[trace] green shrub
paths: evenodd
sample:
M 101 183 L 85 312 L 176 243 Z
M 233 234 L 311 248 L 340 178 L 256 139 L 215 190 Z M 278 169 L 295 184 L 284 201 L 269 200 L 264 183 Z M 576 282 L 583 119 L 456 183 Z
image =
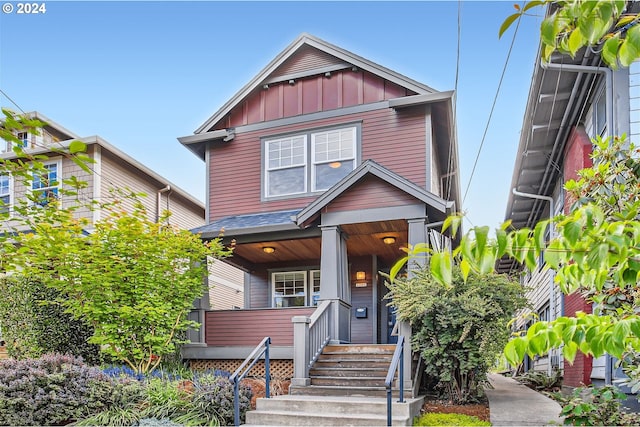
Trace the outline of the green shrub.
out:
M 184 381 L 173 380 L 173 381 L 157 378 L 153 378 L 149 380 L 146 389 L 146 400 L 149 406 L 144 413 L 145 418 L 170 419 L 175 419 L 189 412 L 192 408 L 192 394 L 183 386 Z
M 388 285 L 390 290 L 388 297 L 397 310 L 398 319 L 410 322 L 413 329 L 412 348 L 420 353 L 425 363 L 425 374 L 430 385 L 449 399 L 457 403 L 473 401 L 482 393 L 481 385 L 489 368 L 501 352 L 509 337 L 508 323 L 516 310 L 525 304 L 522 286 L 505 275 L 488 274 L 481 277 L 471 274 L 465 283 L 458 268 L 454 268 L 452 286 L 446 286 L 435 280 L 429 269 L 414 271 L 414 277 L 407 279 L 396 279 L 392 285 Z
M 546 372 L 538 371 L 529 371 L 524 374 L 517 377 L 516 379 L 529 387 L 539 391 L 553 391 L 558 389 L 562 384 L 562 374 L 559 370 L 555 370 L 552 375 L 548 375 Z
M 62 355 L 46 355 L 38 359 L 10 360 L 0 361 L 0 425 L 46 425 L 61 424 L 78 419 L 90 408 L 99 406 L 91 392 L 92 387 L 103 382 L 110 382 L 109 378 L 98 369 L 89 367 L 83 363 L 81 359 Z
M 626 398 L 626 394 L 622 393 L 614 386 L 609 385 L 601 387 L 581 387 L 574 389 L 570 396 L 565 396 L 559 393 L 555 393 L 552 395 L 562 406 L 561 416 L 565 417 L 564 424 L 569 425 L 591 426 L 598 425 L 633 426 L 640 425 L 640 414 L 627 414 L 622 411 L 620 400 Z
M 36 358 L 47 353 L 71 354 L 81 357 L 89 364 L 99 364 L 99 349 L 97 345 L 88 344 L 87 340 L 92 336 L 93 329 L 81 321 L 74 318 L 54 302 L 59 296 L 59 292 L 46 287 L 38 281 L 28 277 L 20 276 L 13 276 L 0 279 L 0 294 L 4 296 L 0 300 L 0 328 L 10 356 L 16 358 Z
M 476 417 L 461 414 L 447 413 L 427 413 L 414 419 L 413 426 L 491 426 L 491 422 L 483 421 Z

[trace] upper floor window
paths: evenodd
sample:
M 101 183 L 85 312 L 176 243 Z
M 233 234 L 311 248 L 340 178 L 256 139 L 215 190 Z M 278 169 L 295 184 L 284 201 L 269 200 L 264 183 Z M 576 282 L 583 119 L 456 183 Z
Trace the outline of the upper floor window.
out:
M 21 141 L 20 146 L 22 148 L 28 148 L 29 146 L 29 133 L 27 132 L 18 132 L 17 135 L 17 139 L 19 139 Z
M 47 205 L 52 198 L 57 198 L 59 194 L 60 181 L 59 180 L 60 166 L 59 162 L 44 163 L 44 170 L 33 173 L 32 187 L 32 191 L 35 203 L 42 206 Z
M 288 136 L 275 139 L 264 140 L 265 166 L 264 190 L 266 198 L 302 194 L 327 190 L 354 169 L 356 165 L 357 143 L 357 126 L 349 126 Z
M 0 213 L 6 212 L 10 209 L 11 205 L 11 177 L 8 175 L 0 175 Z

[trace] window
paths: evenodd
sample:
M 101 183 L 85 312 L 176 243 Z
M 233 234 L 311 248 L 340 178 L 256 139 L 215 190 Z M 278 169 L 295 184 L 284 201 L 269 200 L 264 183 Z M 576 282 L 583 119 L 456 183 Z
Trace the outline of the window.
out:
M 28 148 L 29 146 L 29 136 L 28 132 L 19 132 L 17 135 L 17 140 L 18 138 L 21 142 L 20 148 Z
M 58 179 L 60 164 L 57 162 L 53 162 L 44 164 L 44 170 L 39 172 L 35 172 L 33 176 L 32 187 L 32 191 L 35 203 L 41 206 L 45 206 L 53 198 L 57 198 L 59 194 L 59 189 L 60 183 Z
M 11 177 L 8 175 L 0 175 L 0 213 L 5 213 L 9 211 L 11 204 Z
M 317 306 L 320 293 L 320 270 L 312 270 L 310 271 L 296 271 L 276 272 L 272 273 L 273 306 L 279 308 L 309 306 Z
M 357 126 L 349 126 L 288 136 L 275 139 L 268 139 L 264 141 L 265 168 L 264 193 L 266 198 L 299 195 L 327 190 L 354 169 L 356 165 L 357 143 Z

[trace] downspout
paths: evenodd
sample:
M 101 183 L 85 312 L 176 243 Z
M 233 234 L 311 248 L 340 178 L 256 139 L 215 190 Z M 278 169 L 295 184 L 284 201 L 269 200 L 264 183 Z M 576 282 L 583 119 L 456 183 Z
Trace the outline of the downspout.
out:
M 516 196 L 535 199 L 544 200 L 549 202 L 549 235 L 550 239 L 553 238 L 554 229 L 552 220 L 554 215 L 554 200 L 552 197 L 543 195 L 519 192 L 514 187 L 511 192 Z M 557 317 L 557 313 L 555 307 L 556 303 L 554 282 L 552 276 L 549 281 L 549 308 L 550 320 L 555 320 Z M 551 352 L 550 352 L 547 371 L 550 377 L 552 373 Z
M 614 133 L 614 129 L 618 129 L 615 125 L 615 118 L 613 112 L 613 74 L 612 70 L 606 67 L 580 65 L 562 64 L 550 63 L 546 64 L 542 63 L 541 67 L 553 70 L 586 73 L 591 73 L 604 74 L 605 78 L 606 111 L 607 131 L 607 135 L 612 141 Z M 606 355 L 605 378 L 605 384 L 612 384 L 612 372 L 613 364 L 611 356 L 607 353 Z
M 157 191 L 157 205 L 156 222 L 159 222 L 161 217 L 161 200 L 162 194 L 171 190 L 171 186 L 167 184 L 166 187 L 163 188 Z

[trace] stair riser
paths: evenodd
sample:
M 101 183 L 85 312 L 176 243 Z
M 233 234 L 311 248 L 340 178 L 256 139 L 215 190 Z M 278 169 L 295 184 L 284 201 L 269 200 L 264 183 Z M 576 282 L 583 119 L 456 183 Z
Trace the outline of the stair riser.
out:
M 392 354 L 370 354 L 348 353 L 323 353 L 319 356 L 318 360 L 357 360 L 362 361 L 365 363 L 369 361 L 385 361 L 390 364 L 393 356 Z
M 365 377 L 361 377 L 357 379 L 351 378 L 343 378 L 330 377 L 332 378 L 324 377 L 311 377 L 311 385 L 326 386 L 339 387 L 343 386 L 352 387 L 385 387 L 384 379 L 369 378 Z
M 326 360 L 317 360 L 313 367 L 320 368 L 362 368 L 377 369 L 381 368 L 385 370 L 388 370 L 391 361 L 364 362 L 356 359 L 352 360 L 333 360 L 330 359 Z
M 395 345 L 327 345 L 324 349 L 325 352 L 331 352 L 354 353 L 362 354 L 365 353 L 373 353 L 377 354 L 384 353 L 392 354 L 395 350 Z
M 375 397 L 386 398 L 386 391 L 384 390 L 353 389 L 337 388 L 327 386 L 319 388 L 315 387 L 297 388 L 291 387 L 289 391 L 291 395 L 329 396 L 354 396 Z M 393 395 L 397 400 L 398 393 L 397 391 L 393 391 Z M 407 397 L 411 395 L 411 393 L 408 389 L 405 393 Z
M 332 377 L 369 377 L 373 376 L 380 377 L 386 377 L 387 370 L 383 368 L 362 370 L 360 369 L 356 370 L 356 369 L 343 368 L 333 369 L 317 369 L 315 368 L 310 370 L 309 374 L 313 377 L 329 376 Z
M 349 415 L 353 416 L 364 415 L 381 415 L 386 416 L 386 401 L 382 400 L 379 402 L 334 402 L 336 401 L 325 402 L 317 400 L 287 400 L 259 398 L 256 402 L 258 411 L 273 412 L 299 412 L 323 415 L 327 414 L 336 415 Z M 405 417 L 409 416 L 409 405 L 394 405 L 393 410 L 393 416 Z M 398 400 L 397 396 L 394 396 L 393 402 Z
M 247 424 L 256 425 L 299 426 L 372 426 L 379 425 L 386 426 L 386 416 L 373 419 L 369 417 L 365 418 L 347 417 L 349 418 L 321 416 L 316 417 L 307 415 L 291 415 L 254 412 L 247 412 Z M 392 425 L 411 425 L 408 420 L 395 418 Z

